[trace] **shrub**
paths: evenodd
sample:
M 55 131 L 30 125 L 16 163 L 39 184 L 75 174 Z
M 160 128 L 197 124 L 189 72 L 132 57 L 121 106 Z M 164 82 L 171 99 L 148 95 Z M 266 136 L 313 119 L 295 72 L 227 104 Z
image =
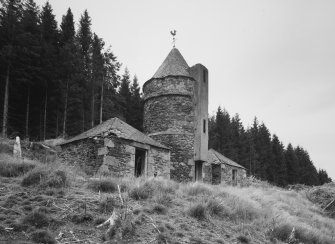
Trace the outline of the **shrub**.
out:
M 163 244 L 170 243 L 171 238 L 169 234 L 168 233 L 164 233 L 160 232 L 162 233 L 158 233 L 156 237 L 156 239 L 158 244 Z
M 167 206 L 171 206 L 172 202 L 172 198 L 170 194 L 167 194 L 159 193 L 155 195 L 153 201 L 159 204 L 161 204 Z
M 46 185 L 50 187 L 57 188 L 63 187 L 67 185 L 67 177 L 65 172 L 61 170 L 56 170 L 50 175 L 49 176 L 46 180 Z
M 151 198 L 154 192 L 154 187 L 152 183 L 153 182 L 148 181 L 137 186 L 136 186 L 130 190 L 129 195 L 129 196 L 135 200 L 146 199 Z
M 46 227 L 48 226 L 50 222 L 50 219 L 43 211 L 35 210 L 34 211 L 25 216 L 20 222 L 20 223 L 24 225 L 31 226 L 38 228 Z
M 237 240 L 241 241 L 239 242 L 242 243 L 248 244 L 249 243 L 249 239 L 245 236 L 243 235 L 241 235 L 237 237 Z
M 71 216 L 71 221 L 74 223 L 78 224 L 86 222 L 91 222 L 93 220 L 93 216 L 91 214 L 87 213 L 85 214 L 75 214 Z
M 189 210 L 188 208 L 188 213 L 190 216 L 199 220 L 203 220 L 206 219 L 206 207 L 204 203 L 203 202 L 199 202 L 190 206 Z
M 33 169 L 36 165 L 32 163 L 26 162 L 22 162 L 21 160 L 9 159 L 6 158 L 5 160 L 0 160 L 0 176 L 7 177 L 16 177 L 24 174 Z
M 56 188 L 65 187 L 68 183 L 66 173 L 62 170 L 55 170 L 51 168 L 43 167 L 38 167 L 31 171 L 26 174 L 23 179 L 21 183 L 22 186 L 26 186 L 39 185 L 42 187 L 51 187 Z
M 207 212 L 211 215 L 221 216 L 224 212 L 225 209 L 223 205 L 219 200 L 215 198 L 212 198 L 207 201 L 206 206 Z
M 49 231 L 45 230 L 37 230 L 33 232 L 32 232 L 30 237 L 32 238 L 30 239 L 36 243 L 49 244 L 55 244 L 56 242 L 55 238 L 52 235 Z
M 152 208 L 152 211 L 159 214 L 166 214 L 167 212 L 167 208 L 163 205 L 159 204 L 155 204 Z
M 107 219 L 102 217 L 99 217 L 95 218 L 93 223 L 95 224 L 93 225 L 97 225 L 96 226 L 101 224 L 105 222 L 106 220 Z
M 201 194 L 206 195 L 207 195 L 211 194 L 211 191 L 209 187 L 203 184 L 197 182 L 195 183 L 188 184 L 184 186 L 183 190 L 187 195 L 192 196 L 196 196 Z
M 101 180 L 90 180 L 88 184 L 88 188 L 92 189 L 94 191 L 99 192 L 106 192 L 113 193 L 117 191 L 118 191 L 117 184 L 115 181 L 108 179 L 105 179 Z
M 113 211 L 114 207 L 115 206 L 116 206 L 115 200 L 113 198 L 107 197 L 107 198 L 100 202 L 99 204 L 99 208 L 100 212 L 104 213 L 108 213 Z

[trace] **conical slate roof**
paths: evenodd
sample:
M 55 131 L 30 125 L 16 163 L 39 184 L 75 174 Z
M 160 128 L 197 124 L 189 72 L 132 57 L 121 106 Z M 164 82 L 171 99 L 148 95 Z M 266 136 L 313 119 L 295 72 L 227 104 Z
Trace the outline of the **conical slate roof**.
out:
M 168 55 L 162 64 L 158 69 L 154 75 L 153 78 L 162 78 L 168 76 L 190 76 L 188 69 L 189 67 L 185 60 L 177 48 L 173 48 Z

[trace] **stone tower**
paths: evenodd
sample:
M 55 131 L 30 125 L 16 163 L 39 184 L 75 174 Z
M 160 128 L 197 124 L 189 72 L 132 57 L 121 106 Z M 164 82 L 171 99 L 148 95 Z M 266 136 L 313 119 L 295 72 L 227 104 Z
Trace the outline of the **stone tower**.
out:
M 171 161 L 170 170 L 171 179 L 179 181 L 187 181 L 202 180 L 203 176 L 202 164 L 207 161 L 208 147 L 208 70 L 202 64 L 197 64 L 190 68 L 177 48 L 173 48 L 152 78 L 147 81 L 143 86 L 144 98 L 144 130 L 149 136 L 167 146 L 171 149 L 171 153 L 170 157 Z

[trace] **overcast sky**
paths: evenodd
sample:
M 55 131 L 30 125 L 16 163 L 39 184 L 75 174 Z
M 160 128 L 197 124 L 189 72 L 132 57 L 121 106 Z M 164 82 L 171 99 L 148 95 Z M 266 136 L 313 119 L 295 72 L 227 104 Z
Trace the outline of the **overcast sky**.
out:
M 151 78 L 172 48 L 172 41 L 170 30 L 177 29 L 176 45 L 190 66 L 200 62 L 209 69 L 209 110 L 212 114 L 219 105 L 224 108 L 232 115 L 238 112 L 245 126 L 250 125 L 255 116 L 266 124 L 272 134 L 276 133 L 286 146 L 290 141 L 295 146 L 300 145 L 308 151 L 316 167 L 326 169 L 330 176 L 335 180 L 335 132 L 334 128 L 335 122 L 335 1 L 303 0 L 229 0 L 168 0 L 164 1 L 154 0 L 121 0 L 117 1 L 105 0 L 94 1 L 84 0 L 49 0 L 59 21 L 69 6 L 73 12 L 77 26 L 81 13 L 87 9 L 92 19 L 92 28 L 107 44 L 112 46 L 112 50 L 123 64 L 123 68 L 127 66 L 132 75 L 136 74 L 141 85 L 147 80 Z M 38 4 L 44 4 L 45 0 L 38 0 Z

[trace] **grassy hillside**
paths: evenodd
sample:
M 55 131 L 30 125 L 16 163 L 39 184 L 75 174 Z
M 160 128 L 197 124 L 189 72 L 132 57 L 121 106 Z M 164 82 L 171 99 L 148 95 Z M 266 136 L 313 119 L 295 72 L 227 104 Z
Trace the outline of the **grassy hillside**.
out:
M 46 164 L 28 160 L 22 161 L 16 160 L 5 154 L 0 154 L 0 243 L 171 243 L 321 243 L 335 243 L 335 220 L 328 217 L 321 207 L 322 203 L 316 188 L 304 188 L 298 191 L 281 189 L 252 179 L 245 180 L 243 188 L 224 185 L 214 186 L 198 183 L 182 184 L 159 178 L 113 179 L 109 177 L 96 176 L 90 179 L 78 169 L 72 166 L 60 165 L 56 163 Z M 102 224 L 113 215 L 114 224 L 111 228 L 109 223 Z M 329 192 L 334 189 L 335 185 L 328 185 Z M 328 191 L 325 185 L 323 191 Z

